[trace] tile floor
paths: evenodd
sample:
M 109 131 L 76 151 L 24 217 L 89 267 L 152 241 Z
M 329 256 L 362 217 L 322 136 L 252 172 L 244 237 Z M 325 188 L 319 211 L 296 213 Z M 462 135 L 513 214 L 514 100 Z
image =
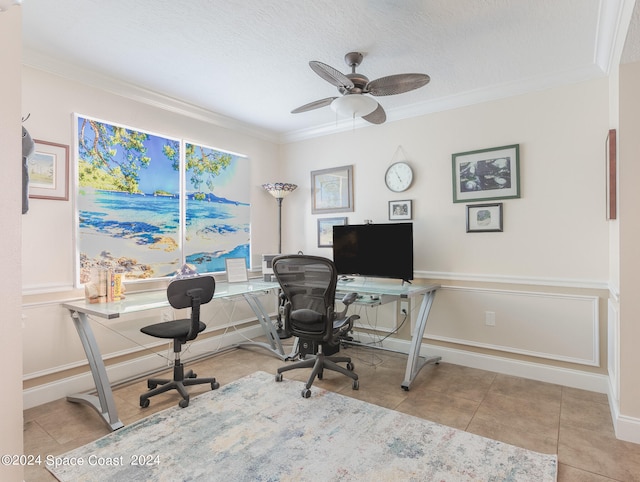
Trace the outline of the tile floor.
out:
M 395 353 L 358 347 L 349 347 L 341 351 L 352 357 L 360 380 L 360 390 L 353 391 L 350 380 L 336 373 L 326 372 L 323 380 L 314 382 L 318 386 L 382 406 L 539 452 L 557 454 L 559 461 L 558 481 L 565 482 L 640 481 L 640 445 L 621 441 L 615 438 L 606 395 L 444 363 L 424 367 L 408 392 L 401 389 L 407 356 Z M 109 431 L 94 411 L 85 406 L 70 403 L 62 399 L 24 411 L 24 440 L 25 454 L 58 455 L 106 435 Z M 259 369 L 273 374 L 283 362 L 259 348 L 229 351 L 189 365 L 202 376 L 214 376 L 223 385 Z M 114 396 L 121 419 L 126 425 L 150 414 L 177 404 L 179 397 L 175 392 L 152 398 L 150 408 L 140 409 L 137 398 L 146 388 L 146 381 L 142 380 L 114 389 Z M 45 468 L 26 468 L 24 477 L 28 482 L 55 480 Z M 285 372 L 285 378 L 306 380 L 308 369 Z M 190 388 L 190 394 L 202 393 L 206 386 Z

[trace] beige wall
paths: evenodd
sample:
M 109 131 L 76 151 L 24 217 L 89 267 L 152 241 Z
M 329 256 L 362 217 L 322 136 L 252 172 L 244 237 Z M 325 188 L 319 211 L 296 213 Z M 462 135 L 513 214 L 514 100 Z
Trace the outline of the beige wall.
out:
M 440 282 L 444 286 L 436 298 L 424 340 L 440 349 L 445 347 L 516 360 L 521 373 L 531 374 L 525 363 L 566 368 L 594 375 L 582 381 L 581 387 L 606 391 L 609 224 L 605 219 L 604 144 L 608 128 L 608 81 L 602 79 L 442 112 L 283 145 L 283 172 L 287 172 L 287 181 L 300 185 L 297 191 L 285 200 L 285 251 L 332 256 L 331 249 L 317 247 L 317 220 L 322 217 L 347 216 L 349 224 L 359 224 L 368 219 L 378 223 L 388 222 L 388 200 L 411 199 L 413 204 L 415 276 Z M 452 203 L 451 153 L 512 144 L 520 144 L 521 198 L 504 201 L 504 231 L 500 233 L 466 233 L 466 203 Z M 311 216 L 310 171 L 344 165 L 354 165 L 354 212 Z M 415 181 L 409 190 L 396 195 L 385 188 L 383 179 L 386 168 L 405 154 L 415 170 Z M 485 311 L 496 312 L 496 326 L 488 328 L 485 323 Z M 546 378 L 559 383 L 572 384 L 577 380 Z M 451 361 L 452 352 L 443 352 Z
M 551 281 L 575 280 L 578 284 L 591 283 L 606 287 L 608 276 L 608 225 L 604 215 L 603 151 L 608 125 L 608 88 L 606 79 L 594 81 L 472 106 L 295 143 L 283 147 L 283 171 L 287 173 L 287 180 L 299 184 L 298 190 L 285 200 L 284 216 L 288 233 L 284 248 L 290 251 L 302 250 L 306 253 L 331 254 L 330 248 L 317 248 L 315 236 L 317 217 L 310 214 L 310 171 L 333 166 L 354 165 L 355 212 L 344 214 L 352 225 L 369 220 L 388 223 L 388 200 L 413 199 L 415 230 L 415 270 L 430 275 L 473 275 Z M 451 154 L 455 152 L 520 143 L 522 198 L 504 201 L 504 233 L 470 234 L 465 233 L 465 203 L 452 203 Z M 386 189 L 383 179 L 386 168 L 391 164 L 399 145 L 415 169 L 415 182 L 407 192 L 395 194 Z
M 640 264 L 640 220 L 637 209 L 640 205 L 640 192 L 637 181 L 640 177 L 640 107 L 640 62 L 624 64 L 620 66 L 620 102 L 619 133 L 620 187 L 620 299 L 620 411 L 623 415 L 640 419 L 640 352 L 638 345 L 640 338 L 640 299 L 638 295 Z
M 2 231 L 2 253 L 0 257 L 5 276 L 0 277 L 0 288 L 3 314 L 0 318 L 0 337 L 3 341 L 3 347 L 0 351 L 0 364 L 2 368 L 2 388 L 0 392 L 0 435 L 0 454 L 19 455 L 23 452 L 22 375 L 21 280 L 20 254 L 21 250 L 21 201 L 22 171 L 20 167 L 21 149 L 21 105 L 19 93 L 21 89 L 21 9 L 11 8 L 4 13 L 0 12 L 0 45 L 13 47 L 0 49 L 0 135 L 0 163 L 3 167 L 3 174 L 6 180 L 0 193 L 0 224 Z M 22 467 L 7 467 L 3 464 L 0 468 L 0 479 L 8 481 L 22 480 Z
M 34 138 L 71 146 L 70 201 L 33 200 L 33 207 L 23 226 L 23 286 L 26 292 L 70 289 L 74 282 L 74 224 L 73 195 L 74 185 L 73 114 L 76 113 L 170 137 L 184 138 L 190 141 L 246 155 L 251 161 L 251 216 L 253 232 L 268 233 L 252 238 L 252 266 L 260 268 L 260 253 L 274 251 L 277 246 L 277 236 L 269 227 L 269 219 L 276 215 L 276 203 L 261 187 L 262 183 L 271 181 L 278 176 L 277 149 L 276 144 L 193 117 L 183 115 L 97 89 L 25 66 L 23 73 L 23 110 L 32 114 L 30 124 Z M 46 239 L 41 236 L 44 231 L 48 233 Z
M 182 105 L 179 113 L 168 101 L 163 109 L 139 96 L 134 98 L 118 95 L 32 68 L 22 67 L 22 110 L 31 113 L 29 128 L 34 138 L 71 146 L 70 201 L 32 199 L 30 212 L 22 222 L 22 268 L 24 344 L 23 348 L 25 401 L 27 407 L 69 394 L 72 385 L 62 387 L 58 381 L 62 379 L 72 380 L 74 392 L 91 388 L 91 377 L 78 375 L 87 372 L 86 359 L 68 312 L 61 305 L 62 301 L 83 296 L 83 291 L 75 287 L 74 204 L 75 159 L 73 133 L 73 114 L 77 113 L 171 137 L 179 138 L 247 155 L 251 164 L 251 174 L 252 268 L 261 268 L 261 254 L 275 252 L 277 248 L 277 233 L 272 228 L 277 216 L 277 203 L 262 187 L 262 183 L 279 180 L 278 145 L 264 138 L 219 125 L 218 119 L 194 108 L 190 111 Z M 159 357 L 155 357 L 155 365 L 151 366 L 143 360 L 137 365 L 126 361 L 137 356 L 142 359 L 147 354 L 140 347 L 150 342 L 149 337 L 141 337 L 138 328 L 160 313 L 147 313 L 145 317 L 119 320 L 102 329 L 96 327 L 96 337 L 104 357 L 132 368 L 123 368 L 110 373 L 113 382 L 136 375 L 135 369 L 145 370 L 157 368 Z M 243 303 L 230 307 L 217 302 L 202 312 L 210 329 L 233 322 L 241 322 L 254 316 Z M 148 288 L 144 282 L 129 286 L 130 290 Z M 189 353 L 198 355 L 198 348 L 193 348 Z

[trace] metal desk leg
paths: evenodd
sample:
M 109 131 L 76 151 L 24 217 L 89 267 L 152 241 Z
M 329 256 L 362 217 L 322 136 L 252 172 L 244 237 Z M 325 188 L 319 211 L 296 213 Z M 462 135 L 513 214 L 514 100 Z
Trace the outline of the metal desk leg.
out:
M 410 348 L 405 375 L 405 379 L 401 386 L 407 392 L 415 378 L 424 365 L 431 363 L 437 363 L 441 360 L 441 356 L 420 357 L 420 350 L 427 321 L 432 304 L 435 297 L 436 289 L 424 294 Z
M 239 343 L 237 346 L 241 348 L 244 346 L 256 346 L 265 348 L 282 360 L 286 360 L 289 356 L 284 353 L 284 350 L 276 329 L 268 314 L 256 296 L 250 293 L 245 293 L 243 296 L 253 311 L 261 325 L 267 338 L 269 343 L 266 343 L 250 341 Z
M 77 394 L 66 397 L 69 402 L 86 404 L 96 410 L 111 429 L 116 430 L 123 427 L 125 425 L 119 420 L 111 388 L 101 354 L 85 313 L 72 311 L 71 316 L 73 320 L 86 354 L 97 392 L 98 396 L 87 394 Z

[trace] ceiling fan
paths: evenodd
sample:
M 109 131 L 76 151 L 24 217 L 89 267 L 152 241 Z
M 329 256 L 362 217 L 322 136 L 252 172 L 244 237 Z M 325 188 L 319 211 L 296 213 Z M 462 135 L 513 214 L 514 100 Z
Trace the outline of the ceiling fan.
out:
M 345 63 L 353 70 L 348 74 L 344 74 L 332 67 L 319 61 L 310 61 L 309 64 L 312 70 L 322 78 L 337 87 L 342 96 L 326 98 L 309 103 L 292 110 L 291 113 L 300 113 L 330 105 L 336 112 L 345 114 L 353 117 L 358 116 L 373 124 L 383 124 L 386 119 L 386 114 L 382 106 L 374 99 L 366 94 L 377 96 L 395 95 L 417 89 L 427 84 L 430 80 L 429 75 L 413 73 L 390 75 L 371 81 L 364 75 L 356 72 L 356 67 L 360 65 L 363 59 L 363 54 L 359 52 L 350 52 L 345 55 Z

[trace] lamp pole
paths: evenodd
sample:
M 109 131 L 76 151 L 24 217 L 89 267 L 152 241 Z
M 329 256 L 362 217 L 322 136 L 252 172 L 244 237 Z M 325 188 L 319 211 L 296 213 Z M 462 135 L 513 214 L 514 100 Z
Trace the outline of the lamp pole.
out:
M 283 197 L 280 197 L 276 198 L 278 206 L 278 236 L 279 234 L 278 243 L 278 254 L 281 254 L 281 245 L 282 237 L 281 233 L 282 215 L 282 205 Z
M 282 250 L 282 235 L 281 231 L 282 223 L 282 205 L 283 199 L 297 188 L 297 185 L 289 183 L 268 183 L 261 186 L 276 199 L 278 206 L 278 254 L 281 254 Z M 281 316 L 281 306 L 284 301 L 280 296 L 280 302 L 278 307 L 277 324 L 277 333 L 279 338 L 283 339 L 291 337 L 291 334 L 283 328 L 283 322 Z

